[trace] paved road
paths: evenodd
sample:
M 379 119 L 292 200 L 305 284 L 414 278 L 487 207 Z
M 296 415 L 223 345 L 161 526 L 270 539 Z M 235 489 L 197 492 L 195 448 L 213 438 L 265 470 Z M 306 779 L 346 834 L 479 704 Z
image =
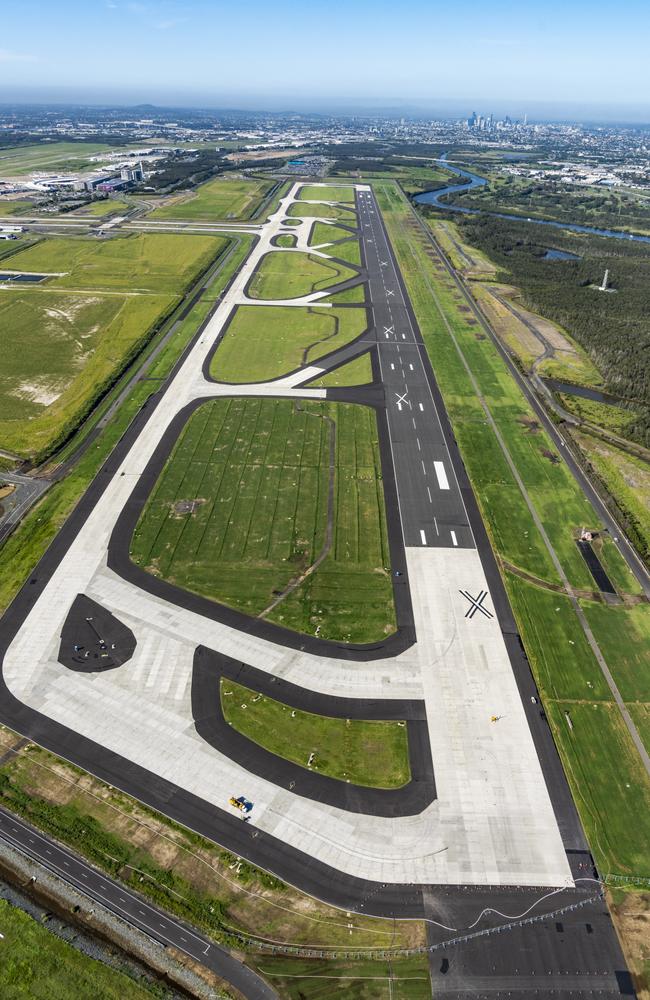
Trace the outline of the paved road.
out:
M 32 858 L 98 903 L 165 946 L 171 945 L 222 978 L 251 1000 L 277 1000 L 278 995 L 265 981 L 225 949 L 171 916 L 107 876 L 102 874 L 78 856 L 60 846 L 15 816 L 0 807 L 0 837 Z

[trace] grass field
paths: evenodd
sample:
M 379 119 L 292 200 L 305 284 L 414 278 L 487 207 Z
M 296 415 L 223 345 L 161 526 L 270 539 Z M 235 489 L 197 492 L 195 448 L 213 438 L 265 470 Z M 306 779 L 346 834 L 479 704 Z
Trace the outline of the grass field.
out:
M 0 381 L 0 446 L 25 456 L 37 455 L 69 429 L 129 356 L 146 340 L 152 327 L 173 306 L 175 298 L 163 295 L 118 296 L 33 290 L 25 293 L 13 292 L 0 300 L 0 319 L 4 356 Z
M 348 208 L 341 205 L 311 204 L 298 202 L 293 203 L 289 206 L 288 213 L 288 217 L 310 218 L 314 217 L 319 218 L 327 218 L 353 225 L 357 225 L 357 217 L 352 205 Z
M 0 943 L 0 992 L 5 1000 L 24 998 L 31 1000 L 68 1000 L 72 997 L 94 997 L 98 1000 L 148 1000 L 153 996 L 164 997 L 165 993 L 158 987 L 154 990 L 144 982 L 138 983 L 124 973 L 109 967 L 79 951 L 24 912 L 0 898 L 0 930 L 4 938 Z
M 329 243 L 336 240 L 348 238 L 352 235 L 347 229 L 334 225 L 330 225 L 320 222 L 316 222 L 312 228 L 309 241 L 310 246 L 318 246 L 325 243 Z
M 362 961 L 289 959 L 277 957 L 261 959 L 259 969 L 285 1000 L 331 1000 L 336 997 L 346 1000 L 431 1000 L 432 990 L 426 954 L 410 957 L 392 959 L 390 963 L 378 960 L 368 960 Z
M 79 142 L 49 142 L 41 144 L 27 145 L 10 148 L 0 148 L 0 177 L 26 174 L 35 170 L 56 172 L 66 169 L 80 170 L 91 165 L 90 157 L 98 153 L 110 151 L 111 147 L 107 144 Z
M 210 366 L 210 374 L 220 381 L 236 383 L 263 381 L 279 377 L 317 359 L 356 338 L 366 329 L 368 323 L 365 309 L 331 309 L 283 306 L 239 306 L 214 356 Z
M 108 198 L 93 201 L 86 205 L 80 208 L 75 210 L 74 214 L 80 216 L 104 217 L 109 215 L 121 213 L 129 207 L 128 203 L 114 199 Z
M 323 298 L 321 302 L 342 303 L 364 303 L 366 296 L 366 286 L 364 282 L 355 286 L 346 289 Z
M 267 180 L 238 178 L 234 179 L 218 177 L 198 187 L 194 193 L 188 197 L 176 197 L 168 203 L 157 208 L 149 214 L 148 219 L 187 219 L 191 220 L 204 219 L 234 219 L 245 220 L 250 218 L 272 186 L 272 182 Z
M 324 251 L 332 256 L 361 267 L 361 259 L 360 246 L 357 239 L 351 238 L 341 243 L 337 243 Z
M 396 721 L 368 721 L 331 718 L 293 709 L 281 702 L 259 694 L 243 686 L 222 678 L 220 695 L 224 717 L 235 729 L 271 752 L 321 774 L 363 786 L 398 789 L 410 780 L 410 772 L 406 727 Z
M 12 256 L 4 265 L 14 270 L 62 274 L 47 281 L 47 287 L 113 290 L 128 292 L 146 291 L 167 294 L 181 294 L 195 275 L 214 259 L 228 242 L 224 237 L 179 234 L 135 233 L 125 237 L 117 237 L 101 241 L 86 237 L 55 237 L 43 239 L 33 246 Z
M 374 185 L 426 345 L 435 364 L 436 375 L 493 544 L 501 558 L 542 581 L 558 587 L 558 577 L 480 402 L 463 360 L 467 365 L 573 586 L 593 590 L 593 580 L 577 560 L 573 532 L 581 522 L 597 525 L 599 521 L 564 465 L 551 460 L 554 451 L 489 339 L 472 323 L 462 299 L 439 264 L 426 253 L 426 246 L 401 194 L 387 183 Z M 650 818 L 650 782 L 567 598 L 507 573 L 506 578 L 510 599 L 594 855 L 602 871 L 641 874 L 649 870 Z M 644 624 L 625 631 L 623 618 L 616 617 L 621 609 L 597 606 L 597 627 L 612 673 L 624 682 L 635 669 L 634 649 L 640 635 L 647 636 L 647 604 L 632 610 Z M 628 572 L 618 551 L 610 546 L 606 557 L 616 580 L 624 580 Z M 570 730 L 563 712 L 569 711 L 575 727 Z
M 10 200 L 0 199 L 0 218 L 10 216 L 24 214 L 34 210 L 34 206 L 33 202 L 26 200 Z
M 302 200 L 314 200 L 337 201 L 354 203 L 355 199 L 355 192 L 353 186 L 331 186 L 321 187 L 313 185 L 305 185 L 300 189 L 298 197 Z
M 289 234 L 283 234 L 275 238 L 275 245 L 282 248 L 293 248 L 296 246 L 297 238 L 295 235 Z
M 373 378 L 372 367 L 369 353 L 366 353 L 350 361 L 320 378 L 314 380 L 307 385 L 320 388 L 361 385 L 372 382 Z
M 296 252 L 289 253 L 271 252 L 263 257 L 251 280 L 248 292 L 250 297 L 269 300 L 297 298 L 317 291 L 321 291 L 330 286 L 354 277 L 357 273 L 342 265 L 304 253 Z
M 197 331 L 200 324 L 250 249 L 250 240 L 245 237 L 228 258 L 199 301 L 182 321 L 147 373 L 159 381 L 139 381 L 132 387 L 118 412 L 111 417 L 99 435 L 93 448 L 88 450 L 65 478 L 51 486 L 43 498 L 24 518 L 0 549 L 0 612 L 6 608 L 51 542 L 54 536 L 134 417 L 158 388 L 161 380 L 167 377 L 182 351 Z M 80 436 L 76 435 L 72 445 Z
M 372 410 L 351 405 L 264 399 L 223 399 L 202 405 L 190 419 L 156 485 L 137 526 L 131 546 L 133 560 L 153 574 L 253 615 L 260 615 L 289 583 L 299 581 L 323 550 L 326 540 L 331 435 L 335 424 L 333 543 L 322 564 L 273 610 L 272 619 L 297 630 L 352 642 L 369 642 L 395 630 L 395 624 L 375 415 Z M 192 515 L 176 515 L 174 505 L 180 500 L 199 500 Z
M 149 338 L 153 329 L 163 320 L 195 277 L 230 244 L 227 239 L 180 236 L 180 242 L 155 234 L 139 234 L 134 241 L 131 237 L 103 242 L 62 238 L 47 239 L 9 259 L 13 268 L 53 270 L 70 268 L 68 275 L 39 286 L 13 288 L 0 299 L 0 330 L 5 353 L 0 380 L 0 446 L 26 457 L 42 456 L 71 431 L 98 397 Z

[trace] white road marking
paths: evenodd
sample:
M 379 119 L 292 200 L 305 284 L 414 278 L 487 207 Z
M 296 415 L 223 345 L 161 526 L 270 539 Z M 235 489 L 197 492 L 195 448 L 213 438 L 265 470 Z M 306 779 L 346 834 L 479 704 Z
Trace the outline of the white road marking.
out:
M 395 366 L 392 362 L 391 364 L 391 370 L 394 370 L 395 368 Z
M 438 481 L 439 486 L 441 490 L 449 490 L 449 483 L 443 462 L 438 461 L 434 461 L 434 467 Z
M 457 547 L 457 540 L 455 532 L 451 529 L 450 533 L 453 545 Z
M 434 524 L 436 532 L 436 533 L 439 537 L 439 530 L 436 517 L 434 517 Z
M 427 474 L 426 471 L 426 468 L 422 459 L 421 461 L 423 472 L 423 473 L 426 477 Z
M 384 331 L 387 334 L 394 333 L 394 325 L 387 328 L 385 326 Z
M 404 334 L 402 334 L 402 339 L 405 340 L 406 340 L 406 335 Z
M 427 489 L 428 499 L 431 504 L 432 502 L 432 498 L 430 490 L 430 489 L 427 485 Z
M 412 372 L 414 369 L 413 364 L 409 364 L 409 367 Z
M 423 411 L 424 411 L 424 406 L 422 402 L 420 402 L 419 405 L 420 410 Z
M 420 444 L 419 437 L 416 437 L 417 447 L 418 445 L 418 450 L 421 451 L 421 446 Z
M 420 529 L 421 540 L 423 545 L 426 545 L 426 536 L 424 530 Z

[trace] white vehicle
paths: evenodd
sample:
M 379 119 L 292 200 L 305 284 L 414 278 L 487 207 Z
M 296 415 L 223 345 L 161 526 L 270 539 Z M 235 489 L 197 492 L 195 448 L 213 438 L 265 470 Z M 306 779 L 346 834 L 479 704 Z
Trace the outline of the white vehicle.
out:
M 5 234 L 16 234 L 24 232 L 24 227 L 15 225 L 8 226 L 2 225 L 4 226 L 0 226 L 0 233 Z

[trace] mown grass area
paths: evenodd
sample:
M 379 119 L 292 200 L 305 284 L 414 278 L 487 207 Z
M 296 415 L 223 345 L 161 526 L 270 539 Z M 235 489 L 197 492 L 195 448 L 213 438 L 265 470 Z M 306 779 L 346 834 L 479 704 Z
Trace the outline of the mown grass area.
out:
M 136 241 L 129 238 L 101 243 L 63 238 L 47 239 L 9 259 L 11 266 L 51 269 L 70 267 L 68 275 L 28 289 L 15 288 L 0 301 L 0 328 L 3 332 L 5 362 L 0 379 L 0 446 L 39 461 L 69 435 L 125 367 L 133 360 L 176 305 L 193 280 L 231 244 L 227 238 L 180 237 L 160 242 L 160 235 L 138 234 Z
M 592 851 L 602 874 L 648 875 L 648 845 L 650 841 L 650 781 L 627 731 L 618 707 L 612 702 L 577 702 L 566 701 L 546 704 L 546 711 Z M 565 713 L 569 713 L 570 726 Z
M 216 400 L 202 405 L 189 420 L 142 513 L 131 544 L 132 559 L 143 568 L 171 582 L 252 615 L 260 615 L 289 584 L 298 581 L 325 548 L 332 435 L 335 431 L 333 545 L 321 565 L 272 611 L 271 619 L 298 631 L 353 642 L 369 642 L 395 630 L 395 622 L 376 422 L 373 410 L 348 404 L 241 398 Z M 192 514 L 177 515 L 174 505 L 183 500 L 199 500 Z
M 596 437 L 579 431 L 573 431 L 572 435 L 583 454 L 588 466 L 613 497 L 624 516 L 626 531 L 633 539 L 638 551 L 647 559 L 650 555 L 650 466 L 644 461 L 615 446 Z
M 303 185 L 298 194 L 299 200 L 334 201 L 349 202 L 354 203 L 355 199 L 355 191 L 353 186 L 340 186 L 328 185 L 323 187 L 315 185 Z
M 0 218 L 9 216 L 25 214 L 34 210 L 34 203 L 27 200 L 10 200 L 0 199 Z
M 431 1000 L 432 992 L 427 955 L 392 958 L 390 962 L 378 960 L 353 961 L 337 960 L 291 959 L 272 957 L 260 959 L 259 969 L 281 996 L 290 1000 L 330 1000 L 334 997 L 340 997 L 344 1000 Z
M 357 285 L 325 297 L 319 301 L 323 302 L 340 303 L 363 303 L 366 298 L 366 286 L 364 282 Z
M 323 376 L 308 383 L 308 387 L 322 388 L 363 385 L 372 382 L 373 378 L 372 366 L 369 352 L 365 353 Z
M 347 224 L 356 226 L 357 222 L 357 215 L 353 208 L 340 205 L 312 204 L 296 201 L 290 205 L 287 213 L 289 217 L 310 218 L 324 218 L 336 220 Z
M 446 404 L 492 543 L 502 559 L 557 587 L 559 581 L 521 493 L 483 411 L 470 378 L 452 338 L 453 334 L 573 586 L 593 591 L 593 579 L 577 561 L 573 532 L 581 522 L 598 527 L 598 520 L 564 465 L 550 460 L 555 450 L 544 435 L 492 344 L 461 307 L 464 303 L 433 255 L 429 255 L 401 194 L 391 186 L 377 182 L 374 186 Z M 650 835 L 650 783 L 621 715 L 612 698 L 566 597 L 505 573 L 509 596 L 595 858 L 602 871 L 629 873 L 648 871 Z M 625 669 L 626 650 L 612 642 L 607 648 L 608 664 L 614 674 Z M 606 554 L 618 580 L 628 575 L 619 551 L 611 547 Z M 615 631 L 617 610 L 603 607 L 597 610 Z M 574 728 L 570 730 L 563 715 L 569 705 Z M 645 615 L 649 607 L 641 605 L 638 615 Z
M 74 215 L 79 216 L 105 217 L 107 216 L 124 212 L 129 207 L 128 203 L 120 200 L 107 198 L 93 201 L 86 205 L 80 208 L 75 210 Z
M 306 896 L 271 875 L 242 860 L 142 804 L 33 744 L 9 758 L 0 769 L 1 803 L 89 859 L 97 868 L 129 883 L 170 911 L 205 929 L 218 940 L 232 941 L 238 933 L 311 947 L 327 946 L 395 948 L 419 946 L 424 942 L 423 925 L 415 921 L 394 922 L 358 915 L 350 918 L 337 909 Z M 0 727 L 0 748 L 3 755 L 19 738 Z M 247 940 L 238 938 L 238 947 Z
M 245 220 L 250 218 L 272 187 L 272 181 L 259 179 L 229 178 L 217 177 L 198 187 L 195 192 L 188 197 L 176 197 L 170 202 L 155 209 L 147 217 L 151 219 L 171 219 L 188 220 L 204 219 L 208 220 L 233 219 Z
M 47 281 L 46 288 L 61 287 L 80 289 L 117 290 L 125 293 L 158 292 L 165 294 L 180 294 L 186 289 L 193 277 L 213 261 L 228 242 L 224 237 L 178 234 L 134 233 L 124 237 L 117 237 L 100 241 L 90 237 L 49 237 L 5 260 L 5 266 L 15 270 L 63 274 Z
M 248 290 L 249 297 L 269 300 L 297 298 L 326 288 L 355 276 L 356 272 L 340 264 L 301 252 L 271 252 L 264 256 L 254 274 Z
M 337 240 L 349 238 L 352 234 L 347 229 L 334 225 L 330 225 L 319 221 L 314 224 L 311 231 L 309 241 L 310 246 L 318 246 L 325 243 L 330 243 Z
M 332 718 L 294 709 L 279 701 L 262 695 L 239 684 L 222 678 L 220 691 L 221 705 L 225 719 L 238 731 L 271 752 L 315 772 L 363 786 L 382 788 L 399 788 L 410 780 L 410 771 L 406 725 L 395 721 L 369 721 Z
M 4 938 L 0 943 L 0 991 L 5 1000 L 22 997 L 32 1000 L 68 1000 L 72 997 L 95 997 L 99 1000 L 142 1000 L 156 996 L 161 999 L 172 995 L 160 985 L 151 986 L 144 980 L 137 982 L 126 974 L 84 954 L 49 930 L 26 913 L 0 898 L 0 930 Z
M 0 148 L 0 176 L 9 176 L 25 174 L 35 170 L 59 171 L 66 168 L 81 170 L 91 165 L 90 157 L 101 152 L 108 152 L 111 148 L 108 144 L 87 142 L 68 142 L 62 141 Z
M 610 668 L 623 699 L 630 702 L 650 702 L 650 605 L 638 604 L 632 607 L 614 607 L 583 601 L 582 606 L 593 632 Z
M 548 591 L 508 573 L 506 577 L 507 588 L 522 633 L 526 640 L 526 647 L 543 700 L 611 701 L 611 693 L 566 595 Z
M 6 608 L 47 548 L 54 536 L 117 442 L 138 412 L 161 383 L 148 381 L 136 384 L 119 410 L 109 421 L 96 441 L 65 479 L 51 487 L 44 497 L 24 518 L 0 549 L 0 612 Z M 148 372 L 150 376 L 163 380 L 170 372 L 178 357 L 197 330 L 230 278 L 250 249 L 249 242 L 245 239 L 228 259 L 199 301 L 181 323 Z
M 358 266 L 361 266 L 361 254 L 358 239 L 352 238 L 341 243 L 337 243 L 323 251 L 335 257 Z
M 296 246 L 297 238 L 295 235 L 289 234 L 283 234 L 275 238 L 275 243 L 278 247 L 285 248 L 293 248 Z
M 176 299 L 170 295 L 154 294 L 127 296 L 32 290 L 25 293 L 15 291 L 0 300 L 0 328 L 3 332 L 4 359 L 0 376 L 0 446 L 27 457 L 41 454 L 81 417 L 102 389 L 148 338 L 152 329 L 173 306 Z
M 266 306 L 239 306 L 211 362 L 210 371 L 212 376 L 220 381 L 235 383 L 263 381 L 279 377 L 304 365 L 315 362 L 318 358 L 353 340 L 365 330 L 368 322 L 365 309 L 325 309 L 316 307 Z

